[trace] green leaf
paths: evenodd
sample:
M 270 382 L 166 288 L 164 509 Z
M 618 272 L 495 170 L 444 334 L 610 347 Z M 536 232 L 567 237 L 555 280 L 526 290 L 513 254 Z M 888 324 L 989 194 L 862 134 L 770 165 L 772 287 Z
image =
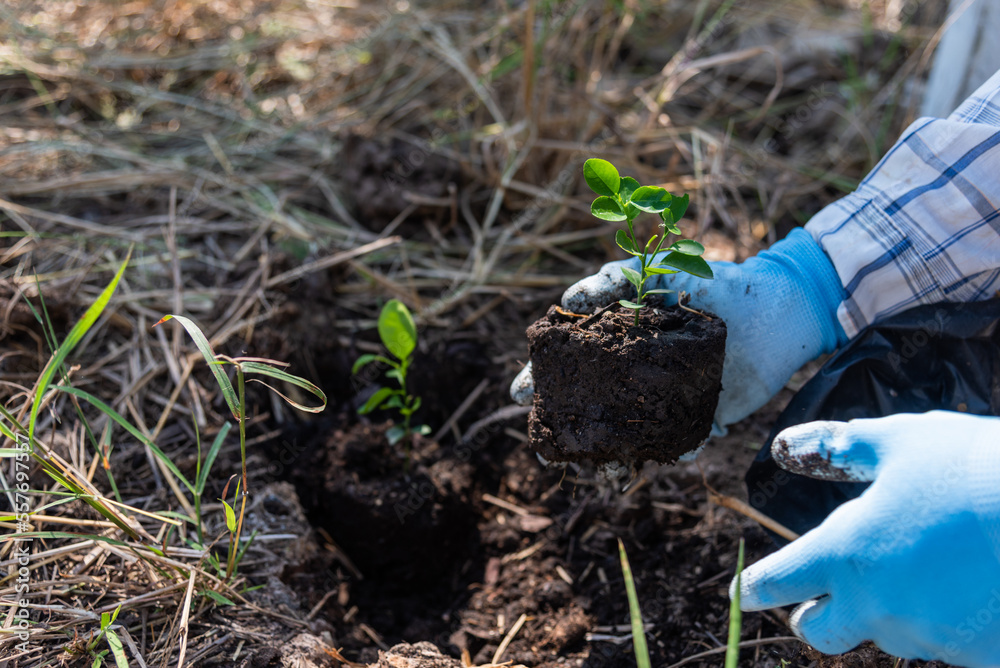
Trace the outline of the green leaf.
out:
M 123 644 L 121 640 L 113 630 L 108 630 L 106 636 L 108 644 L 114 657 L 117 668 L 128 668 L 129 665 L 124 650 Z
M 671 245 L 670 249 L 687 255 L 700 256 L 704 253 L 705 249 L 701 243 L 690 239 L 681 239 Z
M 233 509 L 224 499 L 220 499 L 224 507 L 226 525 L 228 530 L 231 534 L 236 532 L 236 517 Z
M 626 216 L 621 206 L 613 197 L 601 196 L 594 200 L 591 207 L 591 213 L 597 218 L 614 222 L 626 220 Z
M 653 235 L 647 243 L 644 251 L 646 255 L 651 255 L 651 249 L 656 241 L 659 237 L 659 235 Z
M 380 355 L 374 354 L 364 354 L 356 360 L 352 368 L 351 373 L 352 375 L 356 374 L 365 366 L 373 362 L 378 361 L 384 363 L 389 361 L 388 359 Z
M 637 180 L 628 176 L 626 176 L 621 179 L 619 194 L 624 202 L 629 202 L 634 192 L 641 187 Z
M 148 447 L 161 462 L 193 493 L 194 487 L 176 466 L 173 462 L 156 444 L 109 405 L 86 391 L 69 386 L 53 386 L 57 389 L 85 400 L 122 427 L 138 440 Z
M 647 274 L 661 275 L 672 274 L 677 273 L 677 270 L 667 268 L 659 266 L 651 266 L 646 269 Z
M 738 664 L 742 619 L 742 612 L 740 608 L 740 595 L 741 579 L 744 563 L 744 541 L 741 537 L 738 553 L 735 580 L 735 594 L 731 601 L 727 648 L 724 664 L 725 668 L 737 668 Z
M 615 237 L 617 245 L 626 252 L 633 255 L 639 255 L 640 253 L 636 249 L 631 239 L 624 230 L 617 230 Z
M 60 368 L 67 357 L 99 318 L 110 300 L 127 267 L 131 254 L 131 248 L 112 280 L 85 312 L 81 320 L 77 322 L 41 372 L 34 389 L 34 396 L 28 424 L 28 434 L 30 438 L 33 434 L 42 400 L 54 375 Z
M 642 309 L 644 306 L 640 304 L 627 300 L 623 299 L 619 300 L 619 304 L 626 308 L 637 310 Z
M 403 373 L 401 368 L 394 368 L 385 373 L 387 377 L 398 381 L 402 385 L 404 381 Z
M 422 401 L 421 397 L 414 398 L 410 407 L 410 410 L 414 412 L 418 410 L 422 406 Z
M 686 194 L 682 197 L 674 197 L 671 202 L 669 209 L 673 223 L 675 223 L 683 217 L 687 210 L 689 204 L 690 198 L 688 194 Z M 674 233 L 679 234 L 679 231 Z
M 591 158 L 586 161 L 583 169 L 585 180 L 592 191 L 601 196 L 613 197 L 619 193 L 621 182 L 621 178 L 616 168 L 609 162 L 601 159 Z
M 623 542 L 619 539 L 619 553 L 629 607 L 629 611 L 633 644 L 637 668 L 650 668 L 651 663 L 645 636 L 644 626 L 633 576 Z
M 265 376 L 289 383 L 305 390 L 314 395 L 321 401 L 321 405 L 313 407 L 303 405 L 291 399 L 272 386 L 257 379 L 251 378 L 250 381 L 260 383 L 282 398 L 290 405 L 303 412 L 318 413 L 326 409 L 327 398 L 324 392 L 316 385 L 298 376 L 289 373 L 285 371 L 260 362 L 247 361 L 239 363 L 245 374 L 256 374 Z
M 382 403 L 388 399 L 391 396 L 398 393 L 398 390 L 382 387 L 377 390 L 365 403 L 365 404 L 358 409 L 358 413 L 363 415 L 368 414 L 380 407 Z
M 655 290 L 650 290 L 645 293 L 645 295 L 658 294 L 667 294 L 674 293 L 676 290 L 668 289 L 653 289 Z
M 205 589 L 202 593 L 210 598 L 218 604 L 230 606 L 235 606 L 236 603 L 223 595 L 210 589 Z
M 677 235 L 681 234 L 681 230 L 676 225 L 669 210 L 665 210 L 659 214 L 662 220 L 663 219 L 664 223 L 663 225 L 666 231 Z
M 643 211 L 654 213 L 660 213 L 668 208 L 671 200 L 671 195 L 663 188 L 655 186 L 642 186 L 633 193 L 631 203 L 639 209 Z
M 395 394 L 386 401 L 382 408 L 388 409 L 393 408 L 400 409 L 404 408 L 404 406 L 400 390 L 394 390 Z
M 386 431 L 386 437 L 389 444 L 394 445 L 402 440 L 406 436 L 406 432 L 405 428 L 399 425 L 395 425 Z
M 432 430 L 430 426 L 425 424 L 423 424 L 416 427 L 412 430 L 413 432 L 423 436 L 429 435 Z
M 417 337 L 416 328 L 412 317 L 406 306 L 400 301 L 392 299 L 383 306 L 378 321 L 378 332 L 383 344 L 389 351 L 393 355 L 400 360 L 407 360 L 416 347 Z
M 665 264 L 671 266 L 698 277 L 707 278 L 715 278 L 711 268 L 705 260 L 700 257 L 673 251 L 660 260 L 660 264 Z
M 642 279 L 641 274 L 637 271 L 628 267 L 621 267 L 622 272 L 632 285 L 639 289 L 642 283 Z
M 222 365 L 218 361 L 209 341 L 202 331 L 193 321 L 186 317 L 173 314 L 164 315 L 154 326 L 154 327 L 169 320 L 174 319 L 181 323 L 203 356 L 212 372 L 230 410 L 236 420 L 241 420 L 241 411 L 237 394 Z

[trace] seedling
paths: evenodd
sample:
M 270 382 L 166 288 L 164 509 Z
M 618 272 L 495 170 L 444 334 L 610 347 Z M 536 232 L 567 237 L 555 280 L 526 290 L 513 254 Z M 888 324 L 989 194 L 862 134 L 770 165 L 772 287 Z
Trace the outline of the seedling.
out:
M 428 425 L 411 426 L 412 415 L 420 408 L 421 399 L 407 392 L 407 375 L 417 343 L 417 331 L 412 317 L 406 306 L 400 301 L 392 299 L 383 306 L 377 324 L 378 332 L 383 345 L 395 359 L 375 354 L 363 354 L 353 365 L 352 374 L 356 374 L 364 367 L 376 361 L 392 368 L 385 375 L 397 381 L 399 388 L 381 387 L 357 410 L 361 414 L 367 414 L 377 409 L 397 409 L 402 419 L 402 424 L 396 424 L 387 431 L 386 436 L 391 446 L 404 440 L 409 441 L 414 434 L 427 435 L 431 430 Z
M 584 163 L 584 176 L 588 186 L 599 196 L 592 202 L 591 213 L 598 218 L 614 222 L 626 221 L 627 228 L 616 231 L 616 242 L 624 251 L 640 260 L 640 270 L 622 266 L 622 272 L 636 290 L 636 301 L 623 299 L 618 302 L 635 313 L 634 325 L 638 326 L 640 312 L 648 295 L 671 293 L 669 289 L 645 289 L 646 282 L 651 276 L 677 273 L 681 271 L 703 278 L 714 278 L 709 264 L 701 256 L 705 249 L 700 243 L 689 239 L 681 239 L 664 248 L 668 234 L 681 235 L 677 223 L 686 212 L 690 196 L 676 197 L 659 186 L 642 186 L 631 176 L 622 177 L 615 166 L 606 160 L 591 158 Z M 633 222 L 642 212 L 657 213 L 663 222 L 659 225 L 663 232 L 652 236 L 645 244 L 641 244 L 636 235 Z
M 122 641 L 111 627 L 121 610 L 121 604 L 112 612 L 102 612 L 100 618 L 100 632 L 86 645 L 86 651 L 93 657 L 92 668 L 99 668 L 105 665 L 105 658 L 110 652 L 118 668 L 125 668 L 129 666 Z M 106 639 L 110 650 L 97 650 L 102 639 Z
M 744 541 L 741 537 L 739 545 L 735 581 L 735 592 L 731 601 L 727 648 L 725 659 L 724 668 L 737 668 L 739 655 L 742 619 L 742 612 L 740 606 L 740 591 L 742 575 L 744 564 Z
M 240 452 L 242 466 L 236 493 L 240 506 L 238 518 L 235 513 L 235 503 L 231 507 L 224 500 L 228 486 L 223 491 L 223 501 L 226 511 L 226 524 L 231 537 L 225 573 L 227 582 L 235 576 L 237 567 L 254 535 L 241 546 L 240 542 L 249 490 L 247 469 L 246 440 L 247 406 L 245 392 L 245 386 L 247 381 L 260 383 L 282 398 L 290 405 L 303 412 L 318 413 L 325 409 L 327 401 L 325 393 L 313 383 L 278 368 L 289 364 L 266 358 L 240 357 L 234 358 L 215 353 L 209 340 L 195 322 L 184 316 L 169 313 L 155 323 L 154 327 L 173 319 L 182 325 L 207 363 L 230 411 L 239 426 Z M 308 406 L 295 401 L 267 383 L 256 378 L 246 379 L 247 374 L 259 375 L 289 383 L 311 393 L 321 401 L 320 406 Z M 169 469 L 190 491 L 199 505 L 204 491 L 204 481 L 200 464 L 197 474 L 198 479 L 194 485 L 188 481 L 172 462 L 164 461 Z M 204 475 L 206 476 L 222 440 L 217 438 L 205 462 Z M 235 367 L 237 384 L 235 388 L 223 368 L 224 364 Z M 199 528 L 199 547 L 203 534 Z M 128 429 L 134 433 L 135 429 L 123 424 Z M 232 523 L 232 518 L 236 518 L 235 529 Z
M 651 668 L 651 662 L 645 635 L 645 629 L 632 572 L 625 549 L 623 541 L 619 537 L 619 556 L 626 587 L 627 599 L 628 599 L 633 646 L 636 658 L 637 668 Z

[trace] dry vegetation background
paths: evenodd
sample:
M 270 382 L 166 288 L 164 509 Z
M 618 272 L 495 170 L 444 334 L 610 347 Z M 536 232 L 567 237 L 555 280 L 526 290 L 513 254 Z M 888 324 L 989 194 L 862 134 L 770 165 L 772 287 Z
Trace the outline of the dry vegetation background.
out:
M 338 0 L 94 0 L 27 2 L 4 0 L 0 12 L 0 399 L 14 415 L 22 412 L 49 351 L 27 302 L 46 306 L 57 337 L 63 337 L 133 247 L 132 261 L 109 309 L 73 360 L 72 382 L 105 399 L 182 463 L 191 461 L 192 417 L 208 435 L 227 419 L 200 359 L 179 331 L 150 327 L 165 313 L 184 313 L 199 321 L 220 352 L 262 354 L 299 363 L 294 371 L 322 385 L 335 402 L 350 402 L 353 389 L 338 355 L 361 331 L 368 341 L 380 301 L 394 296 L 411 305 L 427 337 L 485 336 L 510 380 L 527 354 L 522 329 L 575 280 L 617 256 L 609 226 L 591 219 L 579 172 L 584 158 L 600 155 L 645 182 L 692 194 L 686 231 L 706 243 L 709 259 L 741 259 L 774 241 L 855 184 L 914 116 L 946 9 L 944 0 L 531 0 L 482 3 Z M 96 631 L 99 613 L 125 603 L 142 634 L 127 640 L 148 665 L 175 665 L 184 647 L 189 661 L 209 656 L 254 616 L 291 624 L 206 575 L 198 556 L 155 519 L 142 518 L 146 530 L 169 548 L 159 562 L 136 560 L 136 547 L 57 537 L 33 541 L 34 608 L 48 623 L 32 630 L 32 652 L 17 659 L 23 666 L 72 657 Z M 179 503 L 142 447 L 117 434 L 109 437 L 121 495 L 133 506 L 159 512 Z M 107 479 L 68 400 L 55 400 L 38 427 L 43 439 L 107 495 Z M 211 622 L 192 638 L 180 613 L 189 580 L 238 600 L 237 612 L 216 613 L 208 596 L 191 613 Z M 114 534 L 79 502 L 52 507 L 35 528 Z M 9 540 L 0 547 L 5 572 L 0 597 L 13 595 L 15 569 Z M 260 405 L 259 421 L 291 419 L 280 403 Z M 13 639 L 0 640 L 0 655 L 17 656 Z M 0 608 L 5 629 L 17 621 Z M 38 494 L 35 507 L 57 497 Z

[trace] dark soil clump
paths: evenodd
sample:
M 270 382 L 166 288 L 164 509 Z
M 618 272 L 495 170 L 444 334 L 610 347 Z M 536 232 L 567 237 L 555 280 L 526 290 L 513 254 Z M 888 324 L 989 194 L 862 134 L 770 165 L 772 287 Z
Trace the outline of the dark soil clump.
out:
M 440 557 L 448 553 L 455 561 L 466 551 L 476 532 L 476 515 L 471 505 L 472 465 L 441 457 L 443 453 L 436 443 L 418 437 L 408 454 L 402 446 L 390 447 L 385 436 L 386 425 L 376 427 L 358 424 L 346 431 L 336 430 L 328 440 L 327 462 L 315 515 L 323 527 L 350 556 L 365 575 L 399 583 L 407 589 L 419 588 L 422 584 L 433 586 L 434 580 L 445 576 L 454 562 Z M 422 574 L 422 578 L 414 579 L 416 573 Z
M 527 334 L 535 384 L 535 403 L 529 419 L 530 446 L 549 461 L 633 462 L 649 460 L 671 464 L 681 455 L 698 447 L 709 435 L 721 385 L 721 373 L 727 329 L 722 319 L 675 307 L 643 309 L 639 327 L 633 326 L 634 312 L 617 306 L 583 319 L 553 306 L 546 315 L 528 328 Z

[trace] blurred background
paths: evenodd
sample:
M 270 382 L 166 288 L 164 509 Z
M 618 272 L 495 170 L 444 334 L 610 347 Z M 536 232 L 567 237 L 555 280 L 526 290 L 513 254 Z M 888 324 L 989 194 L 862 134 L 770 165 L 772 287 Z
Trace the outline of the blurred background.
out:
M 359 2 L 332 0 L 4 2 L 0 13 L 0 226 L 7 232 L 37 235 L 7 244 L 3 265 L 30 264 L 57 299 L 75 300 L 105 260 L 135 242 L 141 264 L 125 319 L 183 308 L 198 318 L 221 318 L 211 330 L 242 328 L 245 345 L 254 340 L 243 316 L 259 317 L 287 299 L 330 307 L 308 315 L 327 335 L 370 326 L 380 299 L 400 297 L 434 328 L 470 327 L 489 337 L 513 372 L 526 353 L 522 330 L 571 283 L 618 255 L 611 225 L 592 219 L 580 172 L 584 159 L 600 155 L 639 179 L 692 195 L 684 231 L 705 243 L 709 259 L 741 259 L 776 240 L 855 185 L 917 113 L 947 9 L 945 0 L 700 0 L 696 1 L 586 0 L 473 3 Z M 327 359 L 312 359 L 313 370 L 345 398 L 350 388 L 334 379 L 344 369 Z

